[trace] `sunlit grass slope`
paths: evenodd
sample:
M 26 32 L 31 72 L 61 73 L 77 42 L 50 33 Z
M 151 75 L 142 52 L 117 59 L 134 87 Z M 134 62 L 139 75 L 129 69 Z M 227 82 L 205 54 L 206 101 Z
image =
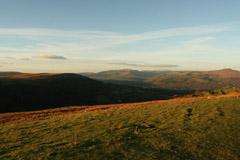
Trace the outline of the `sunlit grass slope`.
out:
M 178 102 L 132 106 L 89 112 L 84 112 L 72 114 L 50 116 L 37 120 L 18 123 L 13 123 L 0 126 L 0 159 L 79 159 L 163 159 L 230 159 L 228 160 L 240 159 L 240 98 L 232 97 L 233 98 L 212 99 L 208 99 L 185 102 Z

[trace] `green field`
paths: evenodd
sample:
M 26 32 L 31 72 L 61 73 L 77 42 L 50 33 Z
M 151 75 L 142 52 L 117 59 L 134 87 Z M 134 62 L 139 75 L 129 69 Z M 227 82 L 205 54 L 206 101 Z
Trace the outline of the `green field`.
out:
M 137 159 L 139 160 L 148 159 L 224 159 L 234 160 L 240 159 L 240 98 L 233 98 L 210 99 L 181 102 L 133 106 L 104 110 L 63 115 L 58 115 L 50 116 L 37 120 L 18 123 L 12 123 L 0 126 L 0 159 L 21 159 L 25 160 L 30 159 L 111 159 Z

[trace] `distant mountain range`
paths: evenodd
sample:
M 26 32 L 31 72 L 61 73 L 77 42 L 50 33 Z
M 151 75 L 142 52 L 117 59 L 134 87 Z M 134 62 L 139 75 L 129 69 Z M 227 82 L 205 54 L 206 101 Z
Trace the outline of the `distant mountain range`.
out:
M 21 74 L 21 72 L 0 72 L 0 76 L 5 75 L 10 75 Z
M 126 70 L 113 70 L 96 73 L 80 73 L 80 74 L 88 77 L 106 82 L 117 84 L 126 85 L 136 86 L 148 88 L 172 89 L 179 90 L 209 90 L 222 88 L 226 88 L 239 87 L 240 85 L 240 72 L 236 70 L 228 69 L 221 69 L 223 70 L 209 71 L 148 71 Z

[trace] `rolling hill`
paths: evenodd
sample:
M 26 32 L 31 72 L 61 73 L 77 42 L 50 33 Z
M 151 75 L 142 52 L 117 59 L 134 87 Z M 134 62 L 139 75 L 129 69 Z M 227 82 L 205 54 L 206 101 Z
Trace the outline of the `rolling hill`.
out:
M 239 87 L 240 85 L 240 72 L 235 70 L 227 69 L 211 71 L 204 71 L 206 72 L 200 71 L 148 71 L 126 70 L 119 70 L 107 71 L 96 73 L 83 73 L 81 74 L 91 78 L 100 80 L 104 82 L 114 83 L 116 84 L 129 85 L 150 88 L 172 89 L 179 90 L 209 90 L 222 88 L 226 88 Z
M 111 84 L 106 84 L 99 81 L 88 78 L 80 75 L 74 74 L 49 74 L 18 74 L 4 75 L 0 76 L 0 103 L 1 101 L 0 113 L 8 112 L 25 111 L 36 110 L 67 106 L 80 105 L 110 104 L 115 103 L 137 102 L 144 101 L 160 99 L 166 99 L 170 98 L 175 94 L 181 94 L 181 92 L 166 90 L 146 89 L 138 87 L 123 86 Z
M 221 96 L 207 98 L 201 97 L 193 98 L 169 100 L 145 103 L 115 105 L 74 107 L 63 108 L 40 111 L 12 113 L 0 114 L 0 118 L 10 119 L 9 123 L 0 125 L 0 159 L 89 159 L 147 159 L 187 159 L 191 160 L 200 159 L 240 159 L 240 150 L 239 146 L 240 136 L 240 100 L 237 95 Z M 14 116 L 23 118 L 21 122 L 15 123 Z M 56 115 L 58 111 L 61 115 Z M 34 117 L 29 120 L 28 117 Z
M 0 76 L 7 75 L 12 75 L 21 74 L 21 72 L 1 72 L 0 70 Z

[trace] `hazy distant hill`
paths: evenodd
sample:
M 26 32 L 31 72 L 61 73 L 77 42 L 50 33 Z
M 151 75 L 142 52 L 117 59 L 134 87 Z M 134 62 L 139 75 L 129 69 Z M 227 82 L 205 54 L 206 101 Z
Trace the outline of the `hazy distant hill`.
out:
M 0 76 L 0 112 L 9 112 L 18 111 L 35 110 L 58 107 L 76 105 L 83 105 L 106 104 L 114 103 L 131 102 L 135 102 L 159 99 L 167 99 L 180 92 L 166 90 L 146 89 L 138 87 L 123 86 L 111 84 L 106 84 L 80 75 L 74 74 L 16 74 L 14 75 L 8 75 Z
M 0 76 L 3 75 L 10 75 L 21 74 L 21 72 L 0 72 Z
M 185 90 L 193 90 L 191 89 L 200 90 L 206 90 L 217 89 L 227 87 L 229 88 L 234 87 L 240 87 L 240 72 L 235 70 L 229 69 L 222 69 L 224 70 L 208 71 L 204 71 L 206 72 L 200 71 L 148 71 L 126 70 L 117 70 L 107 71 L 96 73 L 83 73 L 81 74 L 91 78 L 118 84 L 131 85 L 143 87 L 154 88 L 170 89 Z

